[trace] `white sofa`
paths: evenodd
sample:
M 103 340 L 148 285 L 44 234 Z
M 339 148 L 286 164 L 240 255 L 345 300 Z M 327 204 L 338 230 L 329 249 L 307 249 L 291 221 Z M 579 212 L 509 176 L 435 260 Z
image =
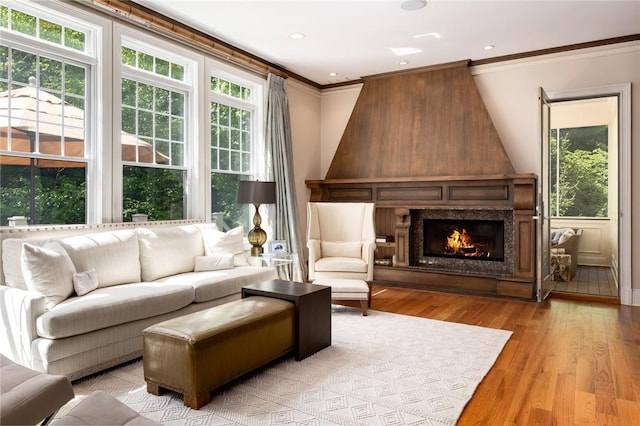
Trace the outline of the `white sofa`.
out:
M 239 299 L 242 286 L 278 278 L 276 270 L 270 267 L 250 266 L 251 257 L 245 255 L 241 227 L 222 234 L 212 224 L 198 223 L 153 225 L 149 223 L 140 226 L 119 224 L 103 227 L 82 227 L 60 231 L 48 228 L 41 232 L 0 232 L 2 243 L 2 267 L 0 274 L 0 352 L 17 363 L 51 374 L 63 374 L 74 380 L 140 356 L 142 352 L 142 329 L 164 320 Z

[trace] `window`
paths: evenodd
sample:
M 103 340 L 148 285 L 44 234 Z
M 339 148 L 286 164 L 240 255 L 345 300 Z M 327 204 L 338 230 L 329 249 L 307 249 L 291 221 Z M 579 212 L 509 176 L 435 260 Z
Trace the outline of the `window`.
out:
M 249 82 L 233 81 L 222 74 L 217 74 L 210 78 L 211 99 L 210 103 L 211 123 L 211 143 L 210 147 L 211 163 L 211 194 L 212 216 L 221 228 L 231 228 L 241 225 L 248 231 L 250 223 L 251 206 L 237 203 L 238 182 L 242 180 L 253 179 L 257 172 L 254 169 L 256 129 L 255 111 L 260 95 L 260 90 L 256 85 Z M 222 225 L 218 222 L 223 221 Z
M 94 64 L 93 29 L 80 23 L 70 23 L 64 18 L 8 3 L 12 6 L 0 6 L 0 28 L 2 32 L 0 53 L 0 225 L 6 225 L 10 216 L 27 216 L 30 224 L 85 223 L 87 207 L 86 198 L 87 170 L 89 166 L 88 147 L 92 141 L 89 133 L 90 87 Z
M 147 214 L 150 220 L 163 220 L 184 219 L 186 212 L 185 184 L 188 168 L 185 159 L 187 144 L 187 110 L 191 87 L 187 80 L 187 61 L 125 37 L 121 47 L 122 76 L 121 81 L 121 155 L 123 166 L 123 220 L 130 221 L 133 214 Z
M 551 163 L 550 167 L 551 201 L 551 215 L 557 217 L 608 217 L 608 136 L 609 130 L 607 125 L 567 128 L 556 128 L 551 130 Z

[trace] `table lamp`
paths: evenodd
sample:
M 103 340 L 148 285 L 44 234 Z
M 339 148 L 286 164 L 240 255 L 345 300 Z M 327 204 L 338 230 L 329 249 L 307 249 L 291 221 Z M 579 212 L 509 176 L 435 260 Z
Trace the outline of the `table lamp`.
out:
M 255 214 L 253 218 L 254 228 L 248 232 L 248 241 L 252 244 L 251 253 L 252 256 L 258 256 L 263 253 L 263 246 L 267 239 L 266 232 L 260 227 L 261 219 L 259 212 L 259 206 L 262 204 L 272 204 L 276 202 L 275 189 L 275 182 L 245 181 L 239 181 L 237 202 L 241 203 L 250 203 L 254 205 L 255 209 Z

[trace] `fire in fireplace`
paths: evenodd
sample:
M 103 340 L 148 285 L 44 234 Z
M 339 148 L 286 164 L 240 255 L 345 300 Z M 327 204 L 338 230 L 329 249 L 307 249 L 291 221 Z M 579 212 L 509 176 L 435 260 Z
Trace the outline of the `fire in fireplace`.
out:
M 494 220 L 433 219 L 424 219 L 423 226 L 424 235 L 423 239 L 424 249 L 423 256 L 440 257 L 469 258 L 481 260 L 504 261 L 504 221 Z

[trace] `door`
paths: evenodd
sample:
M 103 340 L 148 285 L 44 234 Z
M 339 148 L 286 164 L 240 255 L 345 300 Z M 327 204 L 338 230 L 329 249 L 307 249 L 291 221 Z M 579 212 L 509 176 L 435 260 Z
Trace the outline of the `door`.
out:
M 550 137 L 550 109 L 549 98 L 542 87 L 539 96 L 540 106 L 541 126 L 540 130 L 541 134 L 541 165 L 538 186 L 537 227 L 537 295 L 538 301 L 542 301 L 549 295 L 553 288 L 553 281 L 551 280 L 550 269 L 550 187 L 549 183 L 550 169 L 550 145 L 549 141 Z

